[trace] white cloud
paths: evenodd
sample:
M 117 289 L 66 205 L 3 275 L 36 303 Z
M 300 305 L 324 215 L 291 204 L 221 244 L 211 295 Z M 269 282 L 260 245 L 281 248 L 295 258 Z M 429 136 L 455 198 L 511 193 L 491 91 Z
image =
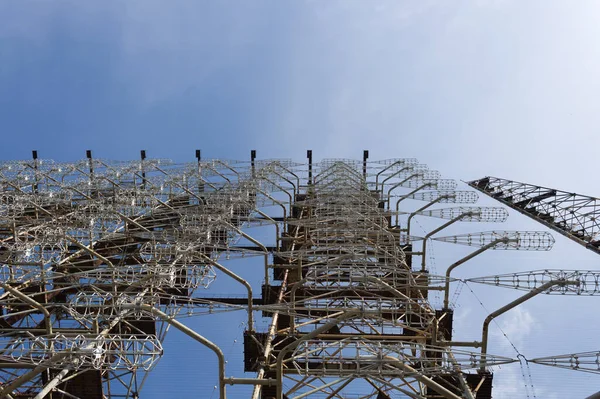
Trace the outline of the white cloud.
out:
M 499 372 L 495 374 L 494 383 L 494 391 L 493 389 L 494 398 L 503 399 L 510 399 L 524 396 L 524 381 L 522 376 L 519 371 L 518 366 L 513 366 L 511 367 L 503 367 Z
M 518 349 L 524 342 L 524 341 L 531 332 L 536 322 L 532 314 L 522 305 L 520 305 L 513 309 L 509 310 L 506 314 L 499 316 L 496 320 L 501 330 L 500 331 L 497 327 L 493 333 L 497 339 L 505 339 L 503 333 Z

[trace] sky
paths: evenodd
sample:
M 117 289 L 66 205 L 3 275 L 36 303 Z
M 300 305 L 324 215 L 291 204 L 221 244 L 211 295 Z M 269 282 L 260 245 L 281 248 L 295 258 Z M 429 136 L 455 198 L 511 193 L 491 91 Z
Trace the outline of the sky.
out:
M 208 158 L 248 159 L 250 150 L 257 149 L 259 158 L 305 158 L 305 149 L 313 149 L 315 158 L 360 158 L 365 148 L 373 159 L 415 157 L 449 178 L 468 180 L 490 175 L 596 196 L 600 196 L 600 181 L 595 178 L 600 119 L 600 58 L 598 14 L 600 5 L 597 1 L 520 1 L 516 0 L 430 1 L 276 0 L 170 1 L 140 0 L 82 2 L 78 1 L 0 0 L 0 160 L 29 158 L 35 148 L 43 158 L 65 161 L 84 158 L 86 148 L 93 150 L 95 158 L 133 159 L 145 148 L 149 157 L 168 158 L 180 162 L 193 160 L 196 147 Z M 505 327 L 528 326 L 513 333 L 523 345 L 543 339 L 545 330 L 553 332 L 546 342 L 569 353 L 567 342 L 578 350 L 594 350 L 598 347 L 579 348 L 583 342 L 598 344 L 585 332 L 573 326 L 589 323 L 591 302 L 545 297 L 505 320 Z M 517 270 L 542 268 L 549 264 L 566 268 L 597 268 L 593 255 L 558 236 L 554 252 L 541 254 L 484 254 L 490 264 Z M 584 379 L 567 371 L 557 374 L 531 371 L 543 386 L 551 386 L 552 378 Z M 543 229 L 513 212 L 505 229 Z M 456 253 L 440 244 L 436 262 L 450 261 Z M 146 398 L 160 397 L 161 380 L 158 376 Z M 582 398 L 594 388 L 592 375 L 577 393 Z M 191 345 L 188 352 L 212 360 L 212 354 Z M 182 365 L 166 354 L 159 367 Z M 523 391 L 509 392 L 509 382 L 500 397 L 522 397 Z M 566 388 L 551 388 L 558 398 Z M 474 306 L 464 305 L 464 313 L 475 312 Z M 479 271 L 465 266 L 465 276 Z M 232 354 L 240 343 L 231 338 Z M 586 337 L 573 342 L 574 331 Z M 502 296 L 490 296 L 492 307 Z M 552 397 L 548 389 L 537 397 Z

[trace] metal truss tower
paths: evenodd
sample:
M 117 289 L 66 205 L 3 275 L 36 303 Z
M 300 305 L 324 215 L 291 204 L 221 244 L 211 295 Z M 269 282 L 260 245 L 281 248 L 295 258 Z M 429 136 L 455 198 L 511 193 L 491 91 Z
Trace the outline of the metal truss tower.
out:
M 600 199 L 584 195 L 493 177 L 487 177 L 468 182 L 470 186 L 488 195 L 506 205 L 526 215 L 595 252 L 600 254 Z
M 498 249 L 549 250 L 555 240 L 546 232 L 491 231 L 443 237 L 434 236 L 456 222 L 503 222 L 508 215 L 504 208 L 465 206 L 435 208 L 442 203 L 465 204 L 477 202 L 476 191 L 456 191 L 456 184 L 410 158 L 370 162 L 366 150 L 362 161 L 335 159 L 313 163 L 311 150 L 304 164 L 285 160 L 257 160 L 254 150 L 249 161 L 202 160 L 197 150 L 197 161 L 186 165 L 158 159 L 147 159 L 144 150 L 139 161 L 113 162 L 93 158 L 90 150 L 81 162 L 61 163 L 38 159 L 0 162 L 0 398 L 104 399 L 141 397 L 148 373 L 163 354 L 162 342 L 169 327 L 175 327 L 216 353 L 219 371 L 219 396 L 226 399 L 226 385 L 253 385 L 252 398 L 417 398 L 484 399 L 492 397 L 493 366 L 516 362 L 515 358 L 488 354 L 488 330 L 491 320 L 537 294 L 597 294 L 599 273 L 575 271 L 524 271 L 526 279 L 508 275 L 472 278 L 468 281 L 527 290 L 526 294 L 488 316 L 481 329 L 481 341 L 465 342 L 453 338 L 453 310 L 449 299 L 452 270 L 484 251 Z M 252 375 L 225 378 L 226 359 L 218 346 L 180 322 L 178 318 L 219 309 L 247 311 L 247 329 L 244 335 L 244 370 Z M 427 244 L 432 240 L 475 246 L 477 250 L 448 267 L 444 276 L 430 274 L 426 263 Z M 264 257 L 261 288 L 226 267 L 227 258 Z M 534 363 L 573 368 L 594 372 L 596 351 L 529 360 Z M 215 298 L 199 294 L 222 274 L 242 285 L 247 294 L 244 298 Z M 423 237 L 411 236 L 411 221 L 424 216 L 446 221 Z M 274 226 L 277 237 L 265 244 L 248 233 L 247 227 Z M 444 294 L 443 305 L 437 308 L 428 299 L 433 290 Z M 270 319 L 266 332 L 255 329 L 257 317 Z M 421 201 L 415 210 L 406 204 Z

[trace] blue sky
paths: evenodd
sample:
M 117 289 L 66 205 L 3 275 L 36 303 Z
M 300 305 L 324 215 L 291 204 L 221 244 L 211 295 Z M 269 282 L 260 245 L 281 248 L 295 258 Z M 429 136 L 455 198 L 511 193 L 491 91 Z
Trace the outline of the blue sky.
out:
M 257 149 L 259 157 L 304 159 L 306 149 L 313 148 L 316 159 L 334 157 L 360 158 L 363 149 L 370 149 L 372 159 L 415 157 L 451 178 L 467 180 L 492 175 L 599 196 L 600 182 L 596 177 L 600 114 L 600 58 L 598 14 L 600 2 L 492 0 L 456 1 L 279 1 L 166 1 L 144 0 L 82 2 L 0 0 L 0 159 L 23 159 L 37 148 L 41 157 L 67 161 L 82 158 L 90 148 L 98 158 L 135 159 L 143 148 L 152 157 L 193 160 L 194 149 L 201 148 L 205 157 L 248 158 L 250 149 Z M 593 257 L 557 236 L 557 252 L 542 260 L 532 255 L 535 265 L 515 264 L 517 270 L 541 268 L 549 262 L 567 268 L 593 267 Z M 511 213 L 510 228 L 540 228 Z M 213 361 L 211 353 L 197 349 L 203 358 Z M 177 364 L 167 353 L 163 364 Z M 151 390 L 144 397 L 165 397 Z
M 595 19 L 597 2 L 509 1 L 440 2 L 366 1 L 172 1 L 167 5 L 161 1 L 55 2 L 1 1 L 0 124 L 5 142 L 1 153 L 4 158 L 26 158 L 34 145 L 47 158 L 71 159 L 90 147 L 102 157 L 131 158 L 143 146 L 153 155 L 181 160 L 193 157 L 190 147 L 200 147 L 213 156 L 242 157 L 253 147 L 263 156 L 303 157 L 305 148 L 314 147 L 316 157 L 357 157 L 367 147 L 376 158 L 414 155 L 453 177 L 467 178 L 496 174 L 586 192 L 595 189 L 581 171 L 593 169 L 598 121 L 599 50 L 595 42 L 599 32 Z M 560 168 L 542 160 L 564 160 Z

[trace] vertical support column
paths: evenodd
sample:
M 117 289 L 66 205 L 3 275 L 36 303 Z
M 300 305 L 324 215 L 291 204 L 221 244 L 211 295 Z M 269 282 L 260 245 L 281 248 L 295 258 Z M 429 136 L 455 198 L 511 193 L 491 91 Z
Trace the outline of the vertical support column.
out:
M 37 174 L 38 168 L 38 155 L 37 150 L 32 150 L 32 157 L 34 161 L 34 165 L 35 175 L 34 183 L 32 185 L 32 191 L 35 193 L 39 192 L 38 191 L 38 172 Z
M 312 150 L 307 150 L 308 166 L 308 185 L 312 185 L 313 184 L 312 177 L 312 163 L 313 161 Z
M 364 150 L 363 153 L 363 176 L 365 180 L 365 184 L 366 183 L 367 173 L 367 161 L 369 157 L 369 152 L 368 150 Z
M 94 172 L 92 155 L 92 151 L 90 150 L 86 150 L 86 157 L 88 160 L 88 165 L 90 176 L 89 174 L 90 190 L 90 196 L 96 196 L 94 197 L 98 198 L 100 194 L 97 190 L 94 190 L 93 182 L 94 180 Z M 95 195 L 94 195 L 94 191 L 95 191 Z
M 198 179 L 199 177 L 198 189 L 199 193 L 204 192 L 205 187 L 204 183 L 202 179 L 201 155 L 201 151 L 200 149 L 196 149 L 195 151 L 195 155 L 197 159 L 198 167 Z
M 142 188 L 145 189 L 146 183 L 146 176 L 144 166 L 144 162 L 143 162 L 146 158 L 146 152 L 145 150 L 141 150 L 140 153 L 142 163 L 141 161 L 142 168 L 141 166 L 142 178 Z
M 91 179 L 93 176 L 94 171 L 93 167 L 93 163 L 92 152 L 91 150 L 86 150 L 86 158 L 88 159 L 88 163 L 90 175 Z
M 255 178 L 255 164 L 256 154 L 256 150 L 251 150 L 251 164 L 252 174 L 252 178 Z

